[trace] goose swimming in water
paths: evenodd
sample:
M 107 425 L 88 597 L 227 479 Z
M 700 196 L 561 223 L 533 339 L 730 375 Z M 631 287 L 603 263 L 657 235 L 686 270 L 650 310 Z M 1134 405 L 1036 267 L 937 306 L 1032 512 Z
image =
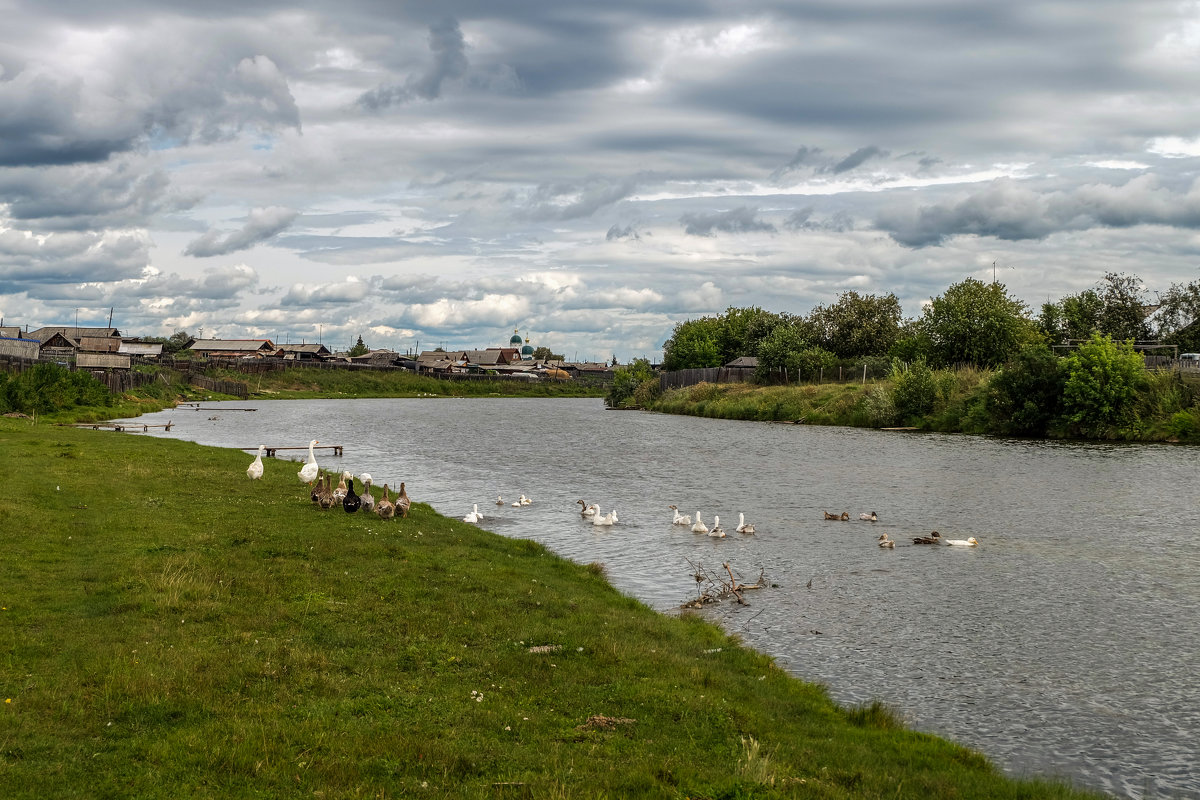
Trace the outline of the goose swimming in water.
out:
M 612 512 L 603 515 L 597 512 L 592 519 L 592 524 L 595 526 L 612 526 L 617 521 L 615 508 Z
M 701 516 L 698 510 L 695 515 L 695 522 L 691 528 L 692 533 L 704 534 L 708 533 L 709 529 L 702 521 Z
M 894 549 L 895 545 L 895 542 L 889 538 L 888 534 L 885 532 L 879 536 L 878 547 L 889 549 Z
M 483 519 L 483 517 L 478 511 L 478 505 L 474 503 L 472 512 L 463 517 L 463 522 L 473 523 L 477 523 Z
M 744 517 L 744 513 L 739 512 L 739 523 L 734 532 L 750 535 L 756 534 L 756 530 L 753 524 L 746 523 Z
M 499 506 L 503 506 L 505 504 L 503 499 L 502 496 L 498 495 L 496 501 L 495 500 L 495 505 Z
M 678 507 L 674 505 L 670 505 L 669 508 L 673 510 L 674 514 L 672 525 L 690 526 L 692 524 L 691 517 L 687 515 L 683 515 L 679 512 Z
M 876 512 L 873 511 L 869 513 L 860 513 L 859 518 L 860 520 L 865 521 L 876 522 L 878 518 L 877 517 Z
M 838 520 L 845 521 L 850 519 L 848 512 L 842 512 L 840 515 L 835 513 L 823 512 L 825 520 Z
M 258 448 L 258 452 L 255 458 L 249 466 L 246 471 L 247 476 L 252 480 L 262 479 L 264 469 L 262 459 L 265 449 L 265 445 L 260 444 Z
M 300 480 L 305 483 L 311 484 L 317 478 L 319 468 L 314 453 L 314 447 L 319 443 L 318 440 L 311 440 L 308 450 L 308 458 L 306 463 L 297 473 Z
M 715 515 L 713 527 L 709 530 L 708 535 L 712 537 L 725 538 L 726 534 L 724 530 L 720 525 L 719 520 L 719 515 Z
M 970 537 L 966 540 L 956 539 L 951 539 L 945 540 L 947 545 L 954 546 L 959 546 L 972 547 L 977 545 L 978 543 L 975 537 Z

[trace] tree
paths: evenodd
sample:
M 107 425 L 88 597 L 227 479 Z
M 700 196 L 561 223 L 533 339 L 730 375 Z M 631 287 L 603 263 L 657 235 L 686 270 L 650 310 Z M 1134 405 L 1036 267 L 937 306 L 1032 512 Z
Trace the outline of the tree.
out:
M 1071 341 L 1078 341 L 1086 339 L 1101 329 L 1104 306 L 1104 301 L 1094 289 L 1088 289 L 1076 295 L 1065 297 L 1056 304 L 1044 303 L 1038 322 L 1038 328 L 1050 344 L 1063 345 Z
M 824 348 L 840 358 L 856 358 L 887 353 L 899 337 L 902 311 L 899 299 L 892 293 L 878 297 L 874 295 L 860 295 L 855 291 L 848 291 L 841 294 L 836 302 L 830 306 L 817 306 L 809 316 L 816 333 L 816 341 Z
M 1108 438 L 1137 424 L 1136 398 L 1139 388 L 1145 383 L 1146 373 L 1143 358 L 1135 352 L 1131 341 L 1116 343 L 1110 337 L 1097 334 L 1064 359 L 1065 380 L 1062 397 L 1063 419 L 1079 435 L 1098 438 Z
M 780 316 L 757 307 L 737 308 L 730 306 L 718 321 L 717 345 L 721 364 L 725 364 L 741 356 L 750 356 L 755 354 L 760 343 L 780 321 Z
M 359 335 L 356 343 L 348 352 L 349 357 L 354 357 L 364 355 L 368 353 L 369 349 L 362 339 L 361 335 Z
M 1065 377 L 1060 360 L 1045 343 L 1035 343 L 1024 347 L 992 377 L 988 385 L 984 405 L 988 415 L 990 432 L 1002 435 L 1043 437 L 1046 433 L 1051 422 L 1059 416 Z
M 560 361 L 565 360 L 563 355 L 559 354 L 553 354 L 549 347 L 539 346 L 533 351 L 533 358 L 536 360 L 551 360 Z
M 1194 281 L 1187 284 L 1173 284 L 1160 298 L 1159 321 L 1157 335 L 1166 343 L 1178 345 L 1186 352 L 1200 352 L 1200 324 L 1196 324 L 1200 317 L 1200 281 Z
M 969 278 L 948 288 L 945 293 L 926 306 L 920 325 L 922 332 L 928 339 L 931 358 L 936 365 L 947 366 L 963 363 L 984 367 L 999 366 L 1011 357 L 1024 344 L 1034 340 L 1037 334 L 1024 303 L 1008 296 L 1003 284 L 996 283 L 986 284 L 974 278 Z
M 809 340 L 803 325 L 789 323 L 777 325 L 758 346 L 758 365 L 755 378 L 761 382 L 767 382 L 788 376 L 795 378 L 806 363 L 802 354 L 809 346 Z
M 677 324 L 670 339 L 663 346 L 664 355 L 663 368 L 669 371 L 694 368 L 716 367 L 723 365 L 717 343 L 721 323 L 716 318 L 703 317 L 696 320 L 688 320 Z
M 1103 304 L 1097 329 L 1098 333 L 1111 337 L 1115 341 L 1146 340 L 1152 337 L 1147 319 L 1148 303 L 1141 280 L 1135 276 L 1107 272 L 1100 284 L 1097 292 Z
M 169 337 L 164 342 L 164 352 L 168 354 L 174 354 L 186 348 L 193 338 L 186 330 L 177 330 Z
M 656 378 L 651 364 L 647 359 L 639 358 L 627 365 L 618 367 L 614 370 L 614 378 L 605 399 L 606 406 L 618 407 L 627 403 L 634 395 L 637 390 L 645 381 Z

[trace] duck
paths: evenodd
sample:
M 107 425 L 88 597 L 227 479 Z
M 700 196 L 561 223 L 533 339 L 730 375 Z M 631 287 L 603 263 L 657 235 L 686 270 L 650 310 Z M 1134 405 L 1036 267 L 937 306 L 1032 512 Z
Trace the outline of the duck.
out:
M 373 512 L 375 505 L 375 501 L 371 491 L 373 481 L 372 476 L 368 473 L 362 473 L 359 477 L 360 482 L 362 482 L 364 489 L 360 497 L 361 503 L 361 507 L 364 512 Z
M 464 522 L 473 523 L 477 523 L 483 519 L 483 515 L 480 514 L 478 510 L 478 504 L 473 504 L 473 510 L 462 518 Z
M 408 517 L 411 504 L 411 500 L 406 491 L 405 482 L 401 482 L 395 503 L 395 510 L 400 516 L 406 518 Z
M 966 540 L 956 539 L 949 539 L 945 540 L 947 545 L 952 546 L 961 546 L 970 547 L 977 546 L 978 543 L 975 537 L 970 537 Z
M 709 532 L 708 528 L 702 521 L 701 516 L 698 510 L 695 515 L 695 523 L 691 526 L 691 530 L 693 533 L 704 534 Z
M 346 471 L 343 471 L 340 476 L 339 483 L 333 491 L 334 500 L 339 503 L 345 498 L 347 491 L 347 478 L 351 477 L 350 473 Z
M 670 505 L 669 508 L 673 510 L 674 516 L 672 524 L 677 525 L 685 525 L 690 526 L 692 523 L 690 516 L 681 514 L 676 505 Z
M 880 535 L 878 542 L 878 547 L 889 549 L 894 549 L 895 545 L 895 542 L 889 538 L 888 534 L 885 532 Z
M 511 505 L 514 507 L 524 506 L 532 503 L 531 499 L 527 497 L 522 493 L 517 501 L 514 501 Z
M 323 488 L 318 499 L 318 504 L 323 510 L 327 510 L 333 507 L 337 502 L 335 498 L 334 493 L 331 488 L 331 476 L 326 474 L 324 477 L 324 483 Z
M 739 512 L 739 523 L 734 532 L 750 535 L 756 534 L 756 530 L 753 524 L 745 522 L 744 513 Z
M 382 520 L 389 520 L 393 518 L 395 513 L 395 507 L 389 498 L 389 486 L 385 483 L 382 496 L 378 503 L 375 506 L 375 513 Z
M 913 544 L 929 544 L 936 545 L 941 543 L 941 538 L 939 533 L 935 530 L 928 536 L 913 537 Z
M 257 480 L 262 478 L 264 470 L 262 459 L 265 449 L 265 445 L 259 444 L 256 457 L 248 467 L 246 473 L 249 479 L 253 480 Z
M 313 503 L 319 503 L 321 493 L 324 487 L 323 475 L 312 485 L 310 492 L 310 498 Z
M 616 511 L 615 510 L 607 514 L 601 514 L 597 512 L 592 519 L 592 524 L 595 526 L 611 526 L 615 524 L 616 520 Z
M 496 500 L 494 504 L 498 506 L 502 506 L 506 503 L 505 502 L 502 497 L 503 496 L 498 495 Z
M 354 480 L 351 476 L 348 480 L 348 487 L 342 501 L 343 510 L 347 513 L 354 513 L 358 511 L 362 504 L 361 499 L 354 489 Z
M 878 518 L 877 517 L 876 512 L 873 511 L 869 513 L 860 513 L 859 520 L 864 521 L 876 522 Z
M 581 505 L 581 517 L 595 517 L 599 507 L 594 504 L 588 504 L 582 499 L 577 500 L 577 504 Z
M 720 525 L 719 520 L 719 515 L 714 515 L 714 523 L 712 528 L 708 532 L 709 537 L 725 538 L 726 534 L 724 530 Z
M 314 448 L 319 442 L 315 439 L 310 441 L 308 452 L 308 459 L 304 466 L 299 470 L 297 474 L 300 480 L 311 485 L 317 479 L 319 468 L 314 453 Z
M 827 512 L 823 512 L 825 520 L 836 520 L 845 521 L 850 519 L 848 512 L 842 512 L 841 515 L 825 511 Z

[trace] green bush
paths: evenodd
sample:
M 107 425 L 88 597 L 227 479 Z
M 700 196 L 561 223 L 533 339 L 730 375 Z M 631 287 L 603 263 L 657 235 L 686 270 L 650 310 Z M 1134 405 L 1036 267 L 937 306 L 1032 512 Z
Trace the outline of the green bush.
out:
M 1003 435 L 1040 437 L 1045 435 L 1052 421 L 1060 415 L 1065 374 L 1059 359 L 1045 344 L 1037 343 L 1023 348 L 988 382 L 984 404 L 989 432 Z
M 17 412 L 28 414 L 46 414 L 81 406 L 112 406 L 112 397 L 106 386 L 84 371 L 73 372 L 59 365 L 50 363 L 39 363 L 18 375 L 6 378 L 1 387 L 0 406 L 4 413 Z
M 933 371 L 922 357 L 905 367 L 898 359 L 893 362 L 891 378 L 893 382 L 892 399 L 898 415 L 904 418 L 917 418 L 926 416 L 934 410 L 939 394 L 939 387 Z
M 1096 334 L 1066 358 L 1064 366 L 1067 377 L 1064 385 L 1062 419 L 1077 435 L 1094 438 L 1112 438 L 1137 436 L 1140 421 L 1137 406 L 1138 392 L 1147 384 L 1147 375 L 1142 357 L 1133 350 L 1132 342 L 1114 343 L 1111 338 Z

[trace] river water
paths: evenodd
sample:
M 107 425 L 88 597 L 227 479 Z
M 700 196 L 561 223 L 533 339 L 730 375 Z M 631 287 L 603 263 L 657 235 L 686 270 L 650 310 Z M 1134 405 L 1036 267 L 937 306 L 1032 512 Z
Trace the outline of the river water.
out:
M 484 527 L 504 535 L 532 539 L 577 562 L 603 562 L 615 586 L 668 614 L 697 593 L 691 563 L 716 572 L 725 561 L 750 583 L 764 570 L 771 587 L 748 595 L 751 606 L 711 605 L 706 614 L 800 678 L 825 684 L 836 701 L 850 706 L 880 699 L 916 728 L 945 736 L 982 752 L 1011 774 L 1057 776 L 1125 798 L 1200 798 L 1200 505 L 1197 501 L 1197 449 L 1179 446 L 1062 443 L 715 420 L 605 410 L 598 399 L 416 399 L 206 402 L 200 410 L 177 408 L 138 418 L 137 423 L 174 422 L 171 432 L 149 433 L 226 447 L 303 446 L 312 438 L 345 447 L 344 456 L 317 455 L 323 466 L 372 473 L 377 485 L 405 481 L 411 498 L 459 518 L 479 504 Z M 671 524 L 672 502 L 687 514 L 718 515 L 729 536 L 717 540 Z M 937 529 L 945 538 L 977 537 L 976 548 L 913 546 L 910 538 Z M 618 512 L 619 522 L 609 529 L 582 521 L 578 498 Z M 753 537 L 734 534 L 739 511 L 757 527 Z M 850 522 L 825 522 L 825 511 L 850 511 Z M 892 551 L 875 544 L 883 531 L 899 543 Z M 517 509 L 507 504 L 524 492 L 534 503 Z M 297 465 L 267 460 L 267 469 L 295 470 Z M 879 522 L 859 522 L 857 514 L 873 510 Z

